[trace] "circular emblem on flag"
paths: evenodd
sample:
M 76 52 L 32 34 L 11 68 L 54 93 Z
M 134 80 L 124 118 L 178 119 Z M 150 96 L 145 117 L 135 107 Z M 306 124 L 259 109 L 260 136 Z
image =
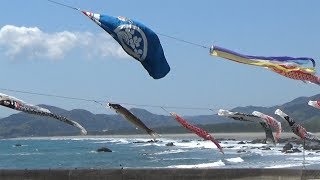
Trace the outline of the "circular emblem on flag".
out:
M 147 55 L 148 48 L 148 44 L 146 36 L 144 32 L 138 27 L 134 25 L 130 24 L 125 24 L 117 27 L 114 31 L 117 35 L 118 40 L 121 45 L 126 52 L 141 62 L 144 61 Z

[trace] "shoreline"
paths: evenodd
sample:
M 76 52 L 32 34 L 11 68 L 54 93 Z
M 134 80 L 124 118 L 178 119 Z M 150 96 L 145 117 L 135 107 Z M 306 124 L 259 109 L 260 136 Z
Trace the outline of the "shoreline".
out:
M 63 139 L 61 138 L 68 139 L 78 139 L 76 138 L 83 139 L 105 138 L 127 138 L 132 139 L 139 138 L 150 139 L 150 136 L 146 134 L 135 134 L 131 135 L 91 135 L 81 136 L 83 135 L 75 136 L 55 136 L 33 137 L 26 137 L 6 138 L 2 139 L 5 140 L 33 140 L 52 139 Z M 265 137 L 265 133 L 263 132 L 253 132 L 245 133 L 239 132 L 241 133 L 210 133 L 217 139 L 226 139 L 245 140 L 264 139 Z M 196 135 L 192 133 L 187 133 L 185 134 L 166 134 L 160 135 L 159 139 L 164 138 L 186 138 L 195 139 L 197 138 L 202 139 Z M 299 137 L 290 132 L 284 132 L 280 135 L 282 139 L 287 138 L 291 138 L 291 137 L 299 139 Z M 314 133 L 315 135 L 320 136 L 320 132 L 316 133 Z

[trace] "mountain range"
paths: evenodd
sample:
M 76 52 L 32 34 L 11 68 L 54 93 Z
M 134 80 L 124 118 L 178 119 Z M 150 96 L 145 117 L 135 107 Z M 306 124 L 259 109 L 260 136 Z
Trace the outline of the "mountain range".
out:
M 79 135 L 79 130 L 78 129 L 51 118 L 41 117 L 24 113 L 17 113 L 0 119 L 0 137 L 5 138 L 11 137 L 32 136 L 46 136 L 69 135 Z M 141 130 L 138 130 L 130 123 L 118 115 L 98 114 L 94 114 L 86 110 L 80 109 L 76 109 L 69 111 L 57 107 L 45 105 L 39 105 L 57 114 L 65 116 L 78 122 L 85 127 L 90 135 L 115 134 L 122 134 L 145 133 Z M 274 114 L 274 111 L 279 108 L 292 117 L 298 122 L 304 125 L 308 131 L 314 132 L 320 130 L 320 110 L 312 107 L 306 103 L 310 100 L 315 100 L 320 99 L 320 94 L 309 97 L 300 97 L 283 104 L 270 107 L 261 107 L 255 106 L 237 107 L 230 110 L 239 112 L 250 113 L 256 110 L 272 116 L 278 119 L 282 124 L 285 131 L 290 131 L 288 124 Z M 209 115 L 185 116 L 184 117 L 187 121 L 203 128 L 210 132 L 252 132 L 263 131 L 258 123 L 249 123 L 239 122 L 224 118 L 215 114 Z M 153 129 L 160 134 L 163 133 L 186 133 L 189 131 L 184 128 L 170 116 L 160 115 L 154 114 L 144 109 L 133 108 L 129 110 L 138 117 L 149 127 Z

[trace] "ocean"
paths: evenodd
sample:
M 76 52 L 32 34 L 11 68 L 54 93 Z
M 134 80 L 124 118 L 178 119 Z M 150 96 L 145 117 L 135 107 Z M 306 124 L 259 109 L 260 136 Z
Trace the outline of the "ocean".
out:
M 274 146 L 270 144 L 253 144 L 249 141 L 243 141 L 245 144 L 239 144 L 239 140 L 230 139 L 220 141 L 225 154 L 220 153 L 211 141 L 205 141 L 193 135 L 187 136 L 167 136 L 159 138 L 157 142 L 150 142 L 150 138 L 146 136 L 138 137 L 128 135 L 119 137 L 103 136 L 55 137 L 27 138 L 5 139 L 0 140 L 0 169 L 72 169 L 76 168 L 95 169 L 120 168 L 306 168 L 310 167 L 320 169 L 320 154 L 316 151 L 310 151 L 288 154 L 280 152 L 285 144 L 278 144 Z M 96 150 L 102 147 L 106 147 L 112 150 L 112 152 L 97 152 Z M 302 146 L 294 144 L 296 148 L 303 150 Z M 167 146 L 168 143 L 173 143 L 174 146 Z

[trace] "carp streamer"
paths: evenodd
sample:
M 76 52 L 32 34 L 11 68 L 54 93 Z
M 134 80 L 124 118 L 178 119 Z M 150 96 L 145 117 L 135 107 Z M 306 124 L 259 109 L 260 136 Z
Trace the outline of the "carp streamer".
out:
M 52 113 L 50 110 L 37 106 L 25 103 L 25 102 L 12 96 L 0 93 L 0 105 L 9 108 L 19 111 L 26 112 L 24 113 L 32 114 L 40 116 L 44 116 L 53 118 L 68 124 L 78 128 L 80 129 L 82 134 L 84 135 L 88 134 L 87 133 L 86 129 L 77 122 L 69 119 L 65 117 Z

